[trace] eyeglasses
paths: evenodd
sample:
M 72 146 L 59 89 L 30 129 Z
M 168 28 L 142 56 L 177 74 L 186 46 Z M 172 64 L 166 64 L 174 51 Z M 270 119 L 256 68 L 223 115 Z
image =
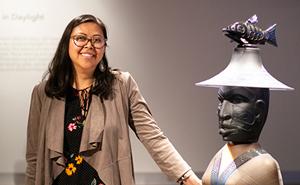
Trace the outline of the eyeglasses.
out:
M 100 36 L 95 36 L 90 39 L 89 40 L 86 36 L 82 35 L 75 35 L 71 36 L 73 38 L 73 42 L 76 46 L 81 47 L 85 46 L 90 40 L 92 46 L 97 49 L 101 49 L 106 43 L 107 41 L 108 40 Z

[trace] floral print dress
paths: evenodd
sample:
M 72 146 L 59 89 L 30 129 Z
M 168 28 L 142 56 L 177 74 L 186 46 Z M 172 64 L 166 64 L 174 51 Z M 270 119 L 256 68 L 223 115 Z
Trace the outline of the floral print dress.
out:
M 96 170 L 89 164 L 79 155 L 79 151 L 83 129 L 88 111 L 92 98 L 92 96 L 89 96 L 89 92 L 92 87 L 92 85 L 84 89 L 77 90 L 70 86 L 67 91 L 65 111 L 64 137 L 64 154 L 66 166 L 64 171 L 62 171 L 58 177 L 54 180 L 53 185 L 104 185 L 104 182 L 100 178 Z

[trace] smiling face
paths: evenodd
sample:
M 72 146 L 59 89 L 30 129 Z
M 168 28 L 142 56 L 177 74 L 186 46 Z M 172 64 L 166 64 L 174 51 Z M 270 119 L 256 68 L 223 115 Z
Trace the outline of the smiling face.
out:
M 93 74 L 94 71 L 97 66 L 101 60 L 104 54 L 106 47 L 106 46 L 103 47 L 99 49 L 94 48 L 91 42 L 89 41 L 85 46 L 81 47 L 76 46 L 73 41 L 73 39 L 71 36 L 78 35 L 86 36 L 89 40 L 90 39 L 95 36 L 99 36 L 103 38 L 104 38 L 104 35 L 102 30 L 98 24 L 91 22 L 87 22 L 79 25 L 74 28 L 71 33 L 69 43 L 69 55 L 72 61 L 74 73 L 80 73 Z
M 226 87 L 220 87 L 219 90 L 218 95 L 220 102 L 218 109 L 219 123 L 219 132 L 223 137 L 223 141 L 231 141 L 234 143 L 249 143 L 258 141 L 259 136 L 264 124 L 266 117 L 268 109 L 269 90 L 267 89 L 254 88 L 240 87 Z M 263 92 L 267 90 L 267 93 Z

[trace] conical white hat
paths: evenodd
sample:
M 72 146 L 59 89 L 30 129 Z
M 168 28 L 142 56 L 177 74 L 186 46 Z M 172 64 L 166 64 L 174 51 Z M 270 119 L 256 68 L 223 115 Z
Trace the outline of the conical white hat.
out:
M 279 81 L 269 74 L 262 64 L 260 53 L 260 49 L 255 47 L 238 47 L 234 48 L 231 60 L 228 66 L 221 72 L 215 76 L 207 80 L 195 84 L 198 86 L 216 87 L 225 86 L 236 86 L 249 87 L 264 88 L 268 88 L 271 90 L 295 90 L 290 87 L 285 85 Z

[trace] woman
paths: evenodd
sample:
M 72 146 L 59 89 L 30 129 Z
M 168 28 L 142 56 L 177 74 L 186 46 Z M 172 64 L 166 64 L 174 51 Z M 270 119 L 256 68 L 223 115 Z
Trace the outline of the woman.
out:
M 106 28 L 102 21 L 91 15 L 81 15 L 70 22 L 66 28 L 59 43 L 57 50 L 42 83 L 36 86 L 33 90 L 28 124 L 26 160 L 28 164 L 26 171 L 26 184 L 34 184 L 38 185 L 45 184 L 97 184 L 116 185 L 120 184 L 129 185 L 134 184 L 134 176 L 128 125 L 131 127 L 163 172 L 176 182 L 188 184 L 200 184 L 201 182 L 163 134 L 155 122 L 147 105 L 140 93 L 137 85 L 129 73 L 109 69 L 105 54 L 107 35 Z

